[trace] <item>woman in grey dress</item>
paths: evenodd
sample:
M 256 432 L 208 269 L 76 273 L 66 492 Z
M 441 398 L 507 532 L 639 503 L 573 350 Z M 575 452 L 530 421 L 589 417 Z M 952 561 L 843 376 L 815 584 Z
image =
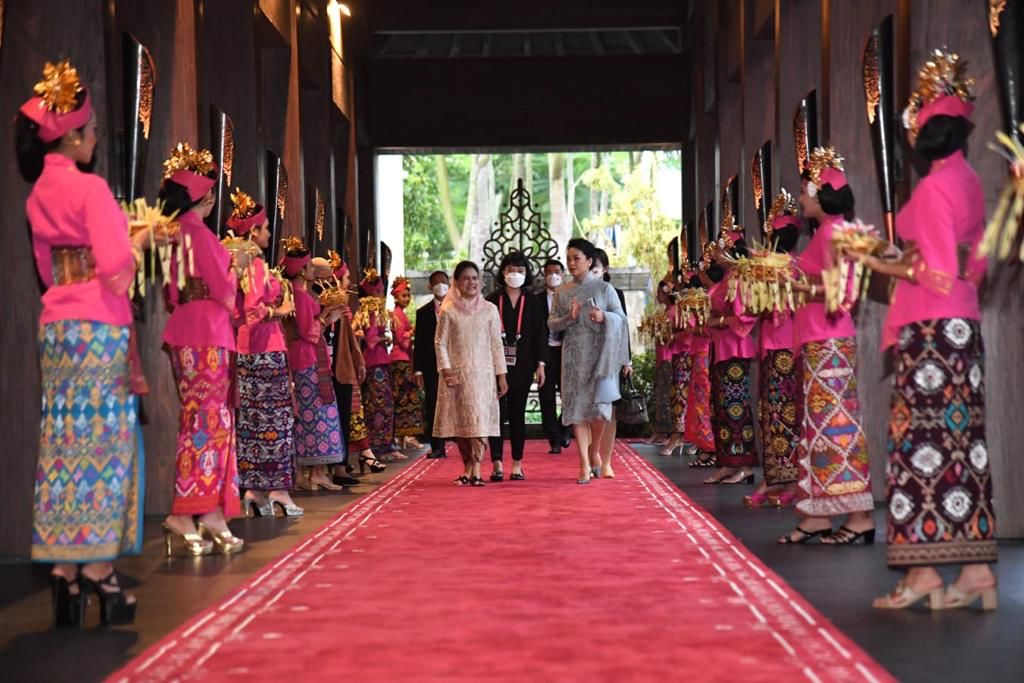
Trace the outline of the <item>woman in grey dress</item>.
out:
M 602 463 L 599 447 L 603 430 L 612 418 L 612 403 L 620 398 L 618 379 L 621 371 L 629 362 L 627 321 L 614 288 L 592 273 L 596 248 L 587 240 L 577 238 L 569 241 L 567 252 L 567 267 L 573 278 L 556 291 L 548 322 L 552 332 L 564 332 L 562 351 L 562 419 L 564 425 L 572 425 L 580 457 L 580 475 L 577 483 L 586 484 L 603 473 L 611 477 L 611 459 Z

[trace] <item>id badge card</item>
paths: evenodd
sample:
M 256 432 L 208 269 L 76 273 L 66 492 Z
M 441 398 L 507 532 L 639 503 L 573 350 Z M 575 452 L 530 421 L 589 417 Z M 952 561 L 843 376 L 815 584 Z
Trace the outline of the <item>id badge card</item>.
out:
M 517 346 L 513 345 L 512 346 L 504 345 L 504 353 L 506 365 L 508 367 L 515 367 L 516 363 L 517 351 Z

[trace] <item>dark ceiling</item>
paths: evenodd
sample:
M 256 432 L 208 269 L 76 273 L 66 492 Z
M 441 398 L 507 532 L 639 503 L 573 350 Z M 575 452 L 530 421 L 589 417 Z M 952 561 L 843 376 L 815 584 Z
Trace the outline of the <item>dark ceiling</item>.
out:
M 514 3 L 485 0 L 467 1 L 373 0 L 364 6 L 370 38 L 369 90 L 371 143 L 378 148 L 461 148 L 673 144 L 683 140 L 689 106 L 685 45 L 682 31 L 692 0 L 639 0 L 616 2 L 597 0 L 518 0 Z

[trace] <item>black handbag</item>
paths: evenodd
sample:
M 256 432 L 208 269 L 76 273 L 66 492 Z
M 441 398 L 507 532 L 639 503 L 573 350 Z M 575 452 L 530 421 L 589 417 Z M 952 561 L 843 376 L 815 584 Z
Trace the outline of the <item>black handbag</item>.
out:
M 635 388 L 632 377 L 620 378 L 620 390 L 621 398 L 617 405 L 616 417 L 618 422 L 625 424 L 645 424 L 649 421 L 645 396 Z

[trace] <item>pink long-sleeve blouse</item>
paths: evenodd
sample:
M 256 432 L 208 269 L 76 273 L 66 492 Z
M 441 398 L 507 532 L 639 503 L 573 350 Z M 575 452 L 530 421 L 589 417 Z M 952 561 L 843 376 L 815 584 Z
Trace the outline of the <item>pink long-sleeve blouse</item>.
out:
M 882 347 L 897 343 L 901 327 L 911 323 L 932 319 L 961 318 L 980 320 L 977 287 L 986 265 L 984 259 L 978 257 L 977 249 L 984 232 L 984 196 L 980 179 L 960 151 L 945 159 L 933 162 L 929 174 L 919 182 L 910 199 L 896 216 L 896 231 L 901 239 L 914 242 L 919 250 L 919 258 L 915 266 L 915 281 L 899 280 L 895 288 L 883 331 Z M 958 248 L 961 244 L 970 249 L 967 278 L 960 278 Z
M 398 361 L 404 361 L 411 362 L 412 338 L 413 327 L 403 309 L 396 307 L 392 314 L 392 324 L 393 344 L 390 354 L 390 360 L 392 363 Z
M 771 351 L 776 350 L 791 350 L 798 355 L 800 351 L 800 346 L 796 339 L 795 332 L 794 315 L 790 312 L 782 312 L 776 311 L 761 320 L 758 338 L 761 359 Z
M 281 321 L 277 319 L 267 320 L 267 313 L 280 294 L 281 285 L 277 278 L 271 275 L 263 258 L 255 258 L 251 265 L 251 278 L 249 292 L 239 291 L 238 298 L 240 304 L 238 314 L 237 349 L 240 354 L 256 354 L 288 351 Z
M 856 328 L 851 313 L 844 309 L 829 314 L 823 301 L 808 302 L 798 309 L 795 316 L 796 334 L 800 345 L 832 339 L 856 337 Z M 833 259 L 831 242 L 835 224 L 842 220 L 842 216 L 826 216 L 808 244 L 797 260 L 800 269 L 807 275 L 820 276 L 823 271 L 832 265 Z
M 186 235 L 191 243 L 191 259 L 187 260 L 186 271 L 191 277 L 201 278 L 208 288 L 209 298 L 180 303 L 178 291 L 174 282 L 168 288 L 168 298 L 174 309 L 166 325 L 163 341 L 173 347 L 213 347 L 236 350 L 235 332 L 232 319 L 236 302 L 237 278 L 231 267 L 231 257 L 215 235 L 194 212 L 188 211 L 177 220 L 181 226 L 179 248 L 175 250 L 172 268 L 176 272 L 176 259 L 181 258 Z
M 740 294 L 731 302 L 727 300 L 729 281 L 734 275 L 730 272 L 719 282 L 714 285 L 708 292 L 714 317 L 723 315 L 730 319 L 726 328 L 710 328 L 711 340 L 714 345 L 716 362 L 737 358 L 754 358 L 757 354 L 757 345 L 752 333 L 757 322 L 757 317 L 747 314 L 744 310 Z
M 318 316 L 321 308 L 318 301 L 305 290 L 296 288 L 294 292 L 295 319 L 298 337 L 288 343 L 288 355 L 290 370 L 296 371 L 318 366 L 317 347 L 322 341 L 322 331 Z
M 126 295 L 136 268 L 126 219 L 105 180 L 100 176 L 81 172 L 72 160 L 60 154 L 52 153 L 45 156 L 43 170 L 26 201 L 26 212 L 31 228 L 32 245 L 38 272 L 47 289 L 42 297 L 41 323 L 77 319 L 116 325 L 129 325 L 132 321 L 131 303 Z M 87 281 L 55 286 L 53 270 L 52 249 L 88 247 L 95 262 L 94 277 Z
M 364 333 L 364 343 L 363 356 L 367 367 L 373 367 L 390 364 L 390 359 L 387 344 L 384 337 L 386 330 L 376 313 L 369 313 L 369 324 Z

